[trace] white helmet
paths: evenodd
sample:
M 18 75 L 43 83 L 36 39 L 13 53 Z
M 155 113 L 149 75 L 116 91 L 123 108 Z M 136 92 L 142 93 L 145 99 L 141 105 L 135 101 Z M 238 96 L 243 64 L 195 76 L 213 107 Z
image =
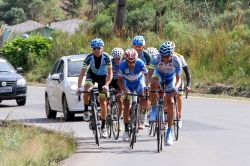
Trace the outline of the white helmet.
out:
M 113 57 L 114 58 L 122 58 L 124 53 L 124 52 L 122 48 L 114 48 L 111 53 L 111 54 Z
M 159 54 L 159 52 L 156 48 L 152 47 L 148 47 L 150 48 L 147 48 L 147 52 L 152 56 L 156 54 Z

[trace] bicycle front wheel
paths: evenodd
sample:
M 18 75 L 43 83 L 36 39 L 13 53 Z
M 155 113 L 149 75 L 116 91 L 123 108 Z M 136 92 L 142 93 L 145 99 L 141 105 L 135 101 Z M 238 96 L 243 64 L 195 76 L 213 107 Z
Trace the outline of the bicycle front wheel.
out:
M 160 105 L 158 108 L 157 122 L 156 126 L 157 124 L 157 150 L 159 154 L 162 149 L 162 136 L 161 132 L 162 124 L 162 111 Z
M 98 116 L 99 116 L 98 113 L 96 105 L 92 105 L 92 114 L 94 122 L 95 129 L 94 127 L 95 131 L 95 140 L 97 145 L 99 146 L 100 144 L 99 140 L 100 132 L 100 127 L 99 123 L 100 123 L 98 119 L 99 119 Z
M 116 102 L 114 102 L 111 104 L 112 120 L 112 129 L 114 138 L 117 140 L 119 137 L 120 130 L 119 129 L 120 125 L 119 120 L 119 115 L 118 106 Z

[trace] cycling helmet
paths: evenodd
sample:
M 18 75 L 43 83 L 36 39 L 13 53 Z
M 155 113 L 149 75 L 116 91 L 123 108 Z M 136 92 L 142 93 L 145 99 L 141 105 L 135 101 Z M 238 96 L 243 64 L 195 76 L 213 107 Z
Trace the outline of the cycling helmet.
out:
M 24 34 L 23 33 L 22 38 L 28 38 L 30 37 L 26 34 Z
M 168 41 L 166 42 L 161 45 L 159 49 L 159 54 L 160 52 L 161 56 L 169 56 L 173 54 L 174 50 L 174 48 L 172 42 Z
M 145 44 L 145 40 L 143 36 L 135 36 L 132 42 L 132 45 L 135 46 L 144 46 Z
M 94 39 L 92 40 L 90 46 L 91 44 L 91 48 L 99 47 L 103 47 L 104 45 L 104 43 L 102 39 L 96 38 L 98 39 Z
M 132 48 L 131 49 L 127 49 L 125 52 L 125 59 L 129 61 L 129 62 L 133 62 L 134 61 L 138 58 L 138 54 L 136 50 Z
M 176 43 L 172 42 L 173 49 L 175 49 L 175 44 Z
M 147 48 L 147 52 L 152 56 L 156 54 L 159 54 L 159 52 L 156 48 L 152 47 L 148 47 L 150 48 Z
M 123 49 L 121 48 L 114 48 L 111 53 L 111 55 L 115 58 L 122 58 L 124 53 Z

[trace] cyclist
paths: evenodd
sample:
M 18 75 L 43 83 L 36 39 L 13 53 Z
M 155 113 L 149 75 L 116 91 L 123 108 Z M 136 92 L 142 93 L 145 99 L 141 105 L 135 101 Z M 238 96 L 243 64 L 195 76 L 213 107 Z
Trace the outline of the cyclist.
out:
M 151 55 L 151 59 L 154 55 L 159 54 L 159 51 L 154 47 L 148 47 L 146 51 L 147 51 L 147 53 Z
M 145 40 L 143 36 L 135 36 L 133 39 L 132 44 L 134 49 L 137 51 L 138 55 L 138 56 L 147 66 L 150 65 L 151 57 L 144 48 L 145 44 Z M 139 128 L 140 129 L 144 129 L 145 126 L 148 126 L 146 119 L 147 119 L 147 110 L 143 110 L 141 113 L 141 122 Z
M 168 127 L 166 135 L 166 141 L 165 145 L 171 146 L 173 144 L 172 129 L 171 129 L 173 122 L 174 109 L 174 105 L 173 94 L 177 91 L 181 84 L 181 76 L 182 72 L 181 65 L 181 61 L 179 57 L 174 54 L 174 48 L 172 44 L 172 42 L 167 41 L 160 46 L 159 50 L 159 54 L 154 56 L 151 61 L 149 68 L 149 71 L 147 79 L 147 85 L 151 82 L 150 86 L 151 90 L 157 90 L 158 87 L 160 83 L 164 80 L 165 80 L 166 84 L 166 93 L 165 97 L 166 105 L 168 109 L 167 120 L 168 118 Z M 156 121 L 157 110 L 156 103 L 157 105 L 156 97 L 157 99 L 157 95 L 155 92 L 150 94 L 151 104 L 152 107 L 150 115 L 150 121 Z
M 87 56 L 83 63 L 83 66 L 80 74 L 78 80 L 78 93 L 81 89 L 82 84 L 82 80 L 87 70 L 87 74 L 84 87 L 84 90 L 88 91 L 88 90 L 92 89 L 94 84 L 97 82 L 98 84 L 98 91 L 103 92 L 105 92 L 103 93 L 99 93 L 101 112 L 101 121 L 102 119 L 101 129 L 102 137 L 105 138 L 107 137 L 107 132 L 105 124 L 107 113 L 107 101 L 106 96 L 104 93 L 106 93 L 108 89 L 108 85 L 109 85 L 111 81 L 113 76 L 112 71 L 112 66 L 111 61 L 108 55 L 108 54 L 103 52 L 104 43 L 102 39 L 96 39 L 92 40 L 90 45 L 93 50 L 93 53 Z M 83 118 L 86 122 L 90 120 L 90 116 L 88 108 L 89 102 L 89 93 L 85 93 L 84 96 L 84 103 L 85 107 L 84 111 Z M 80 95 L 80 93 L 77 94 Z
M 128 135 L 129 111 L 131 97 L 129 96 L 127 101 L 125 101 L 125 96 L 135 91 L 138 94 L 145 94 L 145 90 L 146 86 L 145 81 L 145 77 L 147 76 L 148 70 L 146 66 L 142 60 L 138 58 L 138 54 L 136 50 L 134 49 L 127 49 L 124 54 L 125 60 L 121 62 L 121 63 L 119 67 L 118 80 L 118 84 L 122 91 L 123 89 L 123 97 L 122 95 L 124 107 L 123 117 L 124 119 L 125 130 L 123 134 L 123 139 L 124 141 L 128 141 L 129 139 Z M 144 97 L 141 101 L 141 109 L 148 109 L 145 107 L 149 104 L 148 103 Z
M 123 56 L 124 52 L 122 48 L 114 48 L 111 53 L 112 57 L 113 55 L 112 64 L 113 74 L 113 78 L 110 84 L 109 83 L 109 88 L 113 87 L 114 88 L 117 90 L 119 90 L 120 89 L 117 82 L 118 78 L 118 76 L 119 66 L 123 58 Z M 119 117 L 117 118 L 120 118 L 122 113 L 122 104 L 121 93 L 122 93 L 120 90 L 117 94 L 117 98 L 119 113 Z M 122 129 L 119 125 L 119 130 L 121 131 Z
M 176 55 L 180 57 L 182 65 L 182 68 L 185 74 L 186 78 L 187 85 L 186 83 L 185 89 L 184 86 L 184 81 L 182 78 L 182 83 L 180 87 L 176 97 L 177 105 L 178 109 L 179 119 L 180 120 L 178 124 L 179 126 L 177 127 L 181 128 L 182 126 L 182 116 L 181 118 L 182 113 L 182 109 L 183 101 L 182 102 L 183 89 L 187 93 L 192 89 L 190 88 L 191 82 L 191 77 L 190 73 L 189 68 L 183 56 L 175 52 L 174 52 Z M 173 46 L 175 50 L 175 43 L 173 42 L 172 41 L 173 45 Z

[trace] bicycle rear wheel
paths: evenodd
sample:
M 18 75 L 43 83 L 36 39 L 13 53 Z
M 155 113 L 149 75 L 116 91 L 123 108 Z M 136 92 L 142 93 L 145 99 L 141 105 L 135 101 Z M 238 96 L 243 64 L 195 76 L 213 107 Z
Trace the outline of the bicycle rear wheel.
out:
M 98 120 L 99 122 L 99 118 L 98 115 L 99 117 L 96 105 L 92 105 L 92 115 L 94 120 L 95 130 L 95 140 L 97 145 L 99 146 L 100 144 L 99 139 L 100 137 L 99 138 L 100 134 L 100 126 Z
M 178 139 L 179 133 L 179 129 L 178 125 L 179 127 L 179 122 L 178 109 L 177 105 L 175 102 L 174 115 L 174 131 L 175 139 L 177 142 Z

